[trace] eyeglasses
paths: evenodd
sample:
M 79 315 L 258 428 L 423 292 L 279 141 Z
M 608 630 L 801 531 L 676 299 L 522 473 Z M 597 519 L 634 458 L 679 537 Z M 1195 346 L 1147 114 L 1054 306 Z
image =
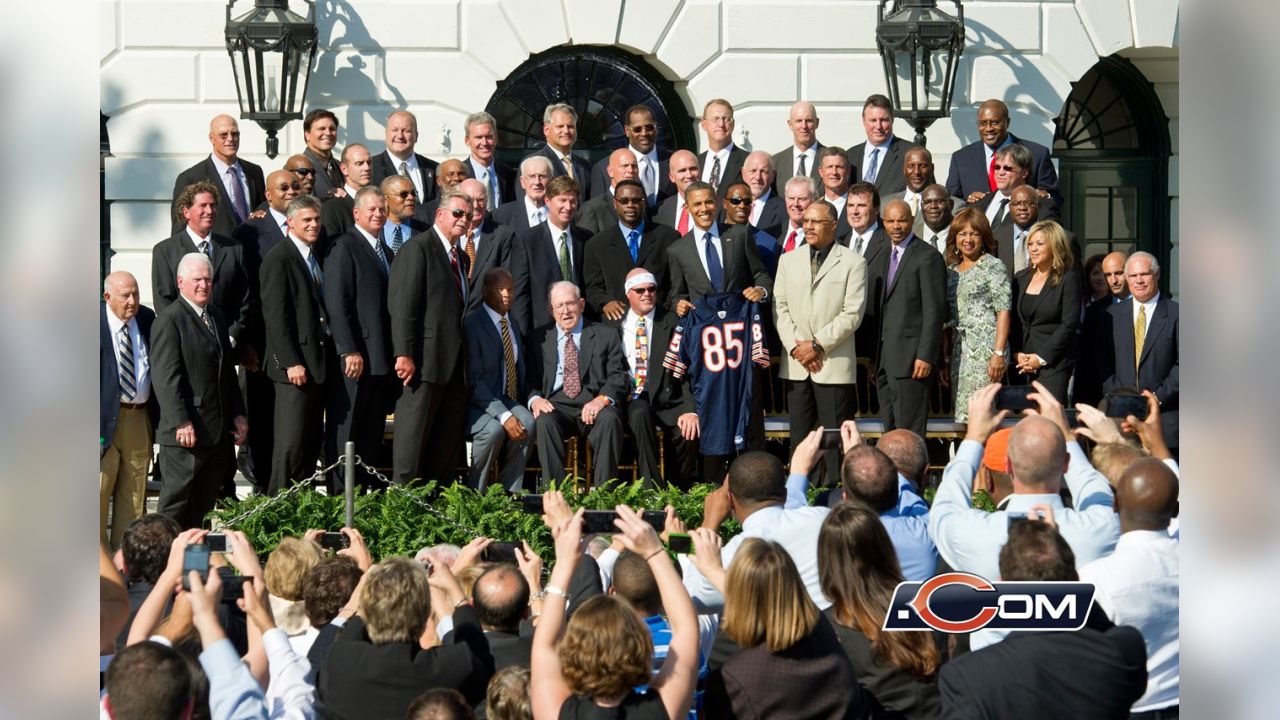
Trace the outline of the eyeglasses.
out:
M 463 209 L 451 209 L 450 214 L 455 218 L 460 218 L 467 217 L 471 214 L 470 211 Z
M 314 169 L 310 167 L 300 167 L 296 168 L 290 168 L 289 171 L 296 174 L 305 176 L 314 174 Z
M 646 124 L 644 125 L 639 125 L 631 126 L 630 129 L 631 131 L 636 133 L 641 132 L 652 132 L 656 130 L 656 124 Z
M 412 197 L 416 197 L 414 190 L 407 190 L 402 192 L 394 193 L 388 193 L 387 197 L 394 197 L 399 198 L 403 200 Z
M 739 196 L 733 197 L 726 197 L 726 201 L 735 206 L 751 203 L 752 199 Z
M 1010 165 L 1002 165 L 996 164 L 992 166 L 995 171 L 1016 172 L 1022 170 L 1019 167 Z
M 1000 127 L 1007 121 L 1003 120 L 983 120 L 978 123 L 979 127 L 986 128 Z
M 652 294 L 656 294 L 656 286 L 645 286 L 643 287 L 633 287 L 631 291 L 639 295 Z
M 615 195 L 615 202 L 626 205 L 633 204 L 639 204 L 644 202 L 644 198 L 640 197 L 630 196 L 626 197 Z
M 282 192 L 289 190 L 289 189 L 298 190 L 300 189 L 300 183 L 295 182 L 291 184 L 281 184 L 276 186 L 277 191 Z
M 229 137 L 235 138 L 239 138 L 241 134 L 239 131 L 234 131 L 230 132 L 220 132 L 215 135 L 221 139 L 226 139 Z
M 926 206 L 935 205 L 944 205 L 949 204 L 949 198 L 934 198 L 930 199 L 922 199 L 922 205 Z
M 801 224 L 805 226 L 810 225 L 817 225 L 832 224 L 836 222 L 835 220 L 810 218 L 803 218 Z

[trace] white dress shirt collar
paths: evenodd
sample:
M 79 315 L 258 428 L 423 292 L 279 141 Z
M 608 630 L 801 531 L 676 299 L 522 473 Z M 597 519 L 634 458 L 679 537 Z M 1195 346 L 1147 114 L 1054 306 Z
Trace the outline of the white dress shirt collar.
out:
M 309 245 L 296 237 L 293 233 L 289 233 L 288 237 L 302 255 L 304 261 L 307 261 L 311 257 L 312 251 L 312 246 Z
M 1160 296 L 1158 291 L 1147 302 L 1139 302 L 1135 296 L 1129 296 L 1133 303 L 1133 310 L 1132 308 L 1135 326 L 1138 318 L 1139 307 L 1145 307 L 1146 311 L 1146 329 L 1149 329 L 1155 313 Z
M 363 238 L 369 243 L 370 247 L 376 249 L 380 242 L 380 239 L 374 237 L 363 228 L 358 225 L 352 225 Z
M 282 233 L 288 234 L 287 223 L 288 219 L 286 215 L 277 211 L 268 205 L 268 213 L 275 223 L 276 227 L 281 228 Z
M 198 251 L 202 242 L 209 241 L 212 248 L 212 230 L 207 237 L 202 238 L 192 229 L 190 225 L 186 225 L 184 228 L 187 234 L 197 249 Z
M 530 198 L 526 195 L 524 199 L 526 210 L 526 217 L 531 218 L 536 214 L 538 219 L 535 225 L 547 219 L 546 210 L 546 205 L 538 206 L 534 205 Z

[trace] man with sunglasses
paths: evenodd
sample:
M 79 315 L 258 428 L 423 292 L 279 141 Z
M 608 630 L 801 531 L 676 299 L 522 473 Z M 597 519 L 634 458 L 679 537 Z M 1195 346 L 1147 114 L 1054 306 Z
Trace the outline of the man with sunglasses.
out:
M 300 194 L 309 195 L 314 195 L 314 189 L 316 172 L 309 159 L 305 155 L 297 154 L 289 157 L 285 164 L 284 169 L 292 173 L 300 183 Z
M 676 191 L 669 178 L 668 153 L 657 148 L 657 140 L 660 129 L 656 123 L 652 110 L 645 105 L 634 105 L 626 111 L 623 130 L 628 142 L 627 149 L 634 155 L 637 166 L 637 178 L 645 188 L 647 207 L 654 208 Z M 608 160 L 602 159 L 593 166 L 590 198 L 605 194 L 612 184 L 607 172 Z
M 1064 201 L 1058 187 L 1057 173 L 1049 156 L 1049 149 L 1044 145 L 1018 137 L 1009 132 L 1009 109 L 1005 103 L 997 99 L 990 99 L 980 105 L 977 117 L 978 140 L 962 148 L 952 155 L 946 185 L 950 194 L 972 204 L 978 201 L 983 195 L 996 189 L 995 171 L 992 167 L 997 151 L 1013 145 L 1022 146 L 1030 152 L 1029 176 L 1041 198 L 1049 198 L 1059 205 Z
M 608 186 L 604 192 L 595 195 L 580 207 L 576 220 L 577 224 L 595 234 L 616 223 L 618 218 L 614 208 L 614 191 L 617 184 L 624 180 L 635 180 L 638 176 L 638 164 L 635 156 L 627 147 L 613 151 L 608 157 L 607 172 L 609 180 Z
M 238 157 L 240 132 L 237 121 L 229 115 L 221 114 L 211 120 L 208 138 L 213 149 L 210 155 L 181 173 L 175 181 L 171 203 L 174 210 L 172 232 L 177 234 L 187 223 L 177 215 L 177 200 L 185 188 L 198 181 L 211 182 L 219 189 L 213 233 L 231 238 L 237 225 L 248 219 L 254 203 L 264 196 L 265 184 L 261 167 Z
M 645 218 L 645 189 L 637 179 L 626 179 L 617 183 L 612 194 L 614 206 L 609 225 L 601 228 L 585 248 L 584 269 L 585 293 L 590 313 L 610 321 L 620 321 L 626 311 L 628 298 L 625 287 L 626 279 L 633 270 L 642 268 L 653 274 L 660 292 L 659 298 L 665 298 L 669 286 L 668 279 L 667 250 L 677 238 L 675 231 L 666 226 L 647 222 Z
M 1009 207 L 1014 189 L 1026 185 L 1033 160 L 1032 152 L 1020 145 L 1008 145 L 996 153 L 994 167 L 996 189 L 984 195 L 976 202 L 969 205 L 984 211 L 994 233 L 1006 223 L 1014 222 Z M 1050 197 L 1041 197 L 1039 201 L 1040 210 L 1039 215 L 1041 220 L 1059 220 L 1058 206 Z
M 397 252 L 412 236 L 430 229 L 430 225 L 417 218 L 416 191 L 410 179 L 401 175 L 390 175 L 382 181 L 380 188 L 387 202 L 387 217 L 382 229 L 382 239 L 393 252 Z

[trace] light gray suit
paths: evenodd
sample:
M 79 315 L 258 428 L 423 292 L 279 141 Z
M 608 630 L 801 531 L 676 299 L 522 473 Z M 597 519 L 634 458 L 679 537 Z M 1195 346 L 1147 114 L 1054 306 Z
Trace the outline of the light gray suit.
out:
M 504 350 L 499 330 L 483 305 L 467 314 L 464 325 L 469 355 L 468 384 L 471 388 L 471 399 L 467 419 L 472 439 L 472 458 L 469 485 L 478 490 L 484 490 L 490 465 L 497 456 L 499 460 L 498 477 L 500 483 L 510 491 L 517 492 L 522 488 L 524 471 L 534 431 L 534 419 L 531 412 L 518 400 L 527 396 L 525 376 L 526 350 L 515 322 L 508 313 L 510 337 L 517 355 L 517 398 L 506 397 L 505 390 Z M 524 425 L 527 435 L 525 440 L 517 442 L 507 436 L 500 418 L 508 411 Z

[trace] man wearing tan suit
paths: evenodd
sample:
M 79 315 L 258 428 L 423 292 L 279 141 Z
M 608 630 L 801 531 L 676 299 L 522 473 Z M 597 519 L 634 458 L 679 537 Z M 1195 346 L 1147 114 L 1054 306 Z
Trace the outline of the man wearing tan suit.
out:
M 780 377 L 789 381 L 790 436 L 793 450 L 815 427 L 838 428 L 842 421 L 853 417 L 855 410 L 854 394 L 857 366 L 854 334 L 861 323 L 866 303 L 866 262 L 857 252 L 835 242 L 837 217 L 834 207 L 824 202 L 813 202 L 802 215 L 806 249 L 784 254 L 780 259 L 774 288 L 776 328 L 787 356 L 782 362 Z M 839 479 L 839 455 L 832 449 L 826 456 L 827 481 Z

